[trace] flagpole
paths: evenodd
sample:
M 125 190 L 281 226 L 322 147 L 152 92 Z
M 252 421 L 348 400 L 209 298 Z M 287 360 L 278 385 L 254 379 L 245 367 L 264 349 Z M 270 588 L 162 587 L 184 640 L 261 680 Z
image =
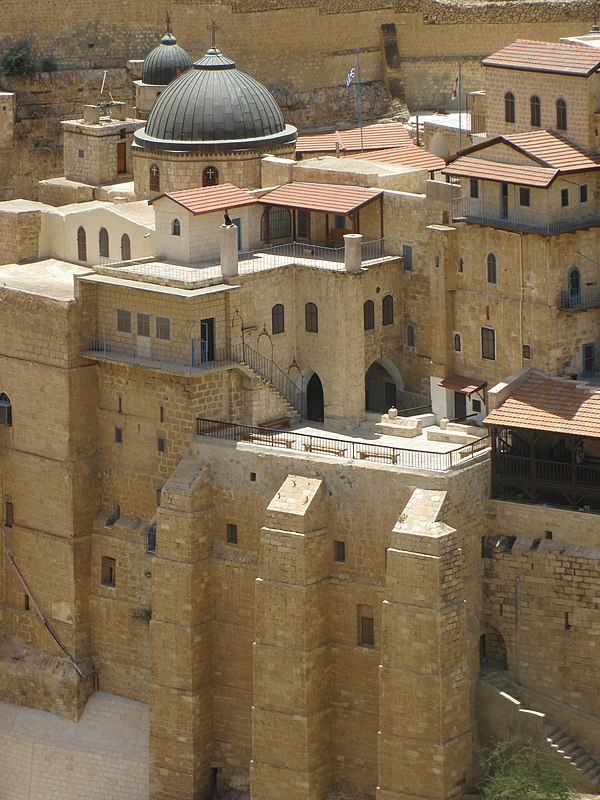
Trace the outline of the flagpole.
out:
M 364 151 L 363 132 L 363 122 L 362 99 L 361 82 L 359 48 L 355 48 L 357 71 L 357 96 L 358 100 L 359 122 L 360 131 L 361 151 Z
M 458 64 L 458 103 L 459 125 L 459 153 L 462 149 L 462 89 L 461 66 L 461 62 L 459 59 Z

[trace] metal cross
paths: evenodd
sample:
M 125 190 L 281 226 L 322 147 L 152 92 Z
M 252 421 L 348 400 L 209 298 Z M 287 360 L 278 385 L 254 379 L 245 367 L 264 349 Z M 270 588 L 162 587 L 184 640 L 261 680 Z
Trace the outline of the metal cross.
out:
M 167 11 L 166 18 L 166 29 L 167 33 L 170 33 L 170 26 L 171 22 L 169 13 Z
M 207 26 L 207 30 L 211 31 L 212 41 L 212 46 L 211 44 L 212 49 L 216 49 L 216 32 L 219 28 L 214 19 Z

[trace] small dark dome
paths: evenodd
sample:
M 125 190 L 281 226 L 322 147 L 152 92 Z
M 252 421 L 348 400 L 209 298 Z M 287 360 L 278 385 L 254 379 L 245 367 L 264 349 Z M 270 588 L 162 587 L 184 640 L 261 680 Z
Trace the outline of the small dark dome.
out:
M 160 45 L 150 52 L 144 61 L 142 71 L 142 83 L 150 85 L 167 85 L 175 78 L 192 66 L 193 62 L 187 51 L 178 45 L 175 38 L 170 32 L 162 37 Z
M 145 128 L 136 133 L 136 143 L 143 148 L 181 150 L 227 150 L 254 149 L 258 144 L 257 140 L 266 140 L 274 145 L 295 141 L 296 129 L 286 125 L 277 103 L 266 87 L 236 67 L 234 62 L 224 56 L 216 49 L 210 49 L 192 68 L 171 83 L 157 100 L 150 113 Z

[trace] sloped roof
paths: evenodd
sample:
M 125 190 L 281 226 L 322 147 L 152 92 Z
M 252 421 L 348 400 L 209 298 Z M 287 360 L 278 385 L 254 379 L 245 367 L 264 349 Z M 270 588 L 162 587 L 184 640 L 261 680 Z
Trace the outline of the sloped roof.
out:
M 580 44 L 560 42 L 548 42 L 518 39 L 495 53 L 482 60 L 482 65 L 510 69 L 557 73 L 587 77 L 600 67 L 600 55 L 596 49 Z
M 445 160 L 422 148 L 411 143 L 403 146 L 367 153 L 363 152 L 344 157 L 347 158 L 369 160 L 378 162 L 425 168 L 431 172 L 442 170 L 445 166 Z
M 555 379 L 534 375 L 526 380 L 499 408 L 491 412 L 483 422 L 488 425 L 493 426 L 549 431 L 591 438 L 600 438 L 600 392 L 578 386 L 575 381 Z
M 515 146 L 525 154 L 533 157 L 546 166 L 558 169 L 563 172 L 583 171 L 600 168 L 600 164 L 580 149 L 550 131 L 539 130 L 501 137 Z
M 527 186 L 545 188 L 549 186 L 559 173 L 558 169 L 553 169 L 536 166 L 518 165 L 465 156 L 461 156 L 449 164 L 442 172 L 447 175 L 460 176 Z
M 163 194 L 149 201 L 151 205 L 163 197 L 167 197 L 182 206 L 195 215 L 244 206 L 257 203 L 257 198 L 245 190 L 228 183 L 204 187 L 187 190 L 182 190 Z
M 316 152 L 330 152 L 335 153 L 339 148 L 339 152 L 361 151 L 361 134 L 360 127 L 343 130 L 338 130 L 315 133 L 302 133 L 298 135 L 296 150 L 298 154 Z M 402 146 L 411 142 L 410 136 L 405 126 L 400 123 L 380 123 L 363 127 L 363 150 L 376 150 Z
M 371 189 L 353 186 L 292 182 L 281 186 L 265 194 L 260 198 L 261 202 L 272 205 L 291 207 L 338 214 L 348 214 L 374 200 L 382 194 L 382 190 Z
M 468 377 L 456 374 L 456 375 L 449 376 L 440 381 L 439 386 L 448 389 L 465 394 L 470 395 L 480 390 L 486 386 L 486 382 L 479 379 Z

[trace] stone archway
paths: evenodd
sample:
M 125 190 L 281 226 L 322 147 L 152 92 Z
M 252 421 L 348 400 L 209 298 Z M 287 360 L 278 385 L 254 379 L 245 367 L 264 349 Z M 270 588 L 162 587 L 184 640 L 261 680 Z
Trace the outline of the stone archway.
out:
M 488 669 L 507 670 L 508 668 L 507 651 L 505 639 L 498 629 L 491 625 L 486 623 L 485 628 L 485 633 L 481 636 L 480 643 L 480 666 Z
M 306 419 L 310 421 L 320 422 L 324 422 L 324 395 L 322 383 L 317 373 L 313 372 L 306 385 L 305 397 L 306 407 Z
M 365 408 L 366 412 L 385 413 L 391 406 L 397 406 L 398 393 L 403 391 L 403 382 L 400 373 L 393 363 L 387 359 L 382 358 L 372 363 L 365 375 Z

